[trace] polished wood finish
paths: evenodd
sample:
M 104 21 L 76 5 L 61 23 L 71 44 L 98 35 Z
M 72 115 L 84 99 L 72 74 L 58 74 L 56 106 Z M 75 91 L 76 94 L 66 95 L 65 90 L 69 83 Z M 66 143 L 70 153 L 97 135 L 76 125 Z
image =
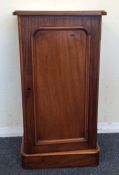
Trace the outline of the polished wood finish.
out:
M 38 168 L 57 167 L 80 166 L 92 166 L 98 164 L 99 156 L 99 149 L 97 146 L 97 119 L 98 97 L 99 62 L 100 43 L 101 31 L 101 15 L 105 15 L 107 13 L 103 11 L 71 12 L 40 12 L 20 11 L 16 11 L 13 13 L 18 15 L 20 50 L 22 89 L 23 105 L 24 127 L 24 137 L 22 147 L 22 163 L 25 168 Z
M 66 167 L 76 167 L 93 166 L 97 166 L 99 162 L 99 153 L 100 149 L 98 145 L 97 145 L 96 149 L 80 150 L 73 151 L 57 152 L 49 153 L 31 154 L 26 154 L 23 152 L 21 152 L 22 156 L 22 163 L 23 167 L 27 169 L 42 168 L 54 168 L 61 167 L 59 168 Z
M 26 15 L 31 16 L 32 14 L 32 16 L 36 15 L 35 16 L 39 15 L 37 16 L 41 15 L 39 16 L 48 16 L 48 15 L 52 16 L 56 15 L 54 16 L 66 16 L 64 15 L 69 16 L 80 16 L 78 15 L 82 16 L 86 15 L 91 16 L 95 16 L 95 15 L 97 16 L 104 15 L 108 14 L 103 10 L 95 11 L 20 11 L 18 10 L 13 12 L 14 15 L 18 15 L 21 16 L 19 15 L 28 16 Z

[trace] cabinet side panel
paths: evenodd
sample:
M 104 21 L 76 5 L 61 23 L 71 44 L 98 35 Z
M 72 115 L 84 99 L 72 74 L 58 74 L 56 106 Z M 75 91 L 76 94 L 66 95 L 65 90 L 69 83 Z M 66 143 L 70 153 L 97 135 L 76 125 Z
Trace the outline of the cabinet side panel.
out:
M 92 34 L 91 45 L 90 56 L 91 54 L 90 65 L 90 80 L 89 97 L 89 147 L 95 148 L 96 147 L 97 139 L 97 124 L 98 106 L 98 97 L 99 79 L 99 74 L 100 56 L 100 49 L 101 31 L 101 21 L 102 17 L 100 16 L 94 16 L 91 21 L 91 28 Z
M 32 76 L 32 67 L 30 51 L 30 44 L 31 46 L 30 40 L 30 36 L 29 19 L 28 15 L 27 17 L 23 16 L 18 16 L 18 21 L 19 37 L 20 55 L 20 60 L 21 74 L 22 92 L 22 98 L 23 116 L 23 124 L 24 128 L 23 141 L 24 151 L 27 153 L 32 152 L 32 148 L 34 144 L 34 125 L 30 125 L 33 124 L 34 122 L 33 102 L 32 85 L 33 87 Z

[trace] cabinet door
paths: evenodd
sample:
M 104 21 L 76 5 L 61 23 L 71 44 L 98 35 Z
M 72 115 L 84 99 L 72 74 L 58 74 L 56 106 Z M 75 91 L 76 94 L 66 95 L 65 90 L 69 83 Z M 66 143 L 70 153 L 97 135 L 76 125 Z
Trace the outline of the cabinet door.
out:
M 21 47 L 26 47 L 26 51 L 23 52 L 24 61 L 22 60 L 23 69 L 24 75 L 22 75 L 23 80 L 24 102 L 24 117 L 25 133 L 24 137 L 27 141 L 25 142 L 31 143 L 29 150 L 36 153 L 45 152 L 63 151 L 84 149 L 89 148 L 89 142 L 92 142 L 89 139 L 90 132 L 89 123 L 89 95 L 90 73 L 90 54 L 91 36 L 86 27 L 81 25 L 77 26 L 58 26 L 52 27 L 48 26 L 42 27 L 39 25 L 31 24 L 36 26 L 34 30 L 26 32 L 26 28 L 21 31 L 25 34 L 23 39 L 26 44 Z M 27 22 L 24 16 L 23 24 Z M 94 124 L 95 126 L 90 126 L 95 128 L 96 124 Z M 92 141 L 94 144 L 95 140 Z M 93 131 L 96 133 L 96 130 Z

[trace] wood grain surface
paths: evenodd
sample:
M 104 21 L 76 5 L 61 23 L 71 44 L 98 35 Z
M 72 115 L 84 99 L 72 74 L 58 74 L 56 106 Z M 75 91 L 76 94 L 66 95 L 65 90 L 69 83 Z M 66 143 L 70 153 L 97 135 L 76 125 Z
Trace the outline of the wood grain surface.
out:
M 23 112 L 24 130 L 22 158 L 24 167 L 35 168 L 77 166 L 89 166 L 98 164 L 99 154 L 99 148 L 97 151 L 97 122 L 98 100 L 99 68 L 100 45 L 101 33 L 101 15 L 105 15 L 107 13 L 103 11 L 66 12 L 40 12 L 20 11 L 16 11 L 13 13 L 18 15 L 20 50 L 21 73 L 22 85 Z M 45 159 L 41 157 L 41 154 L 46 155 Z M 86 154 L 89 150 L 90 154 Z

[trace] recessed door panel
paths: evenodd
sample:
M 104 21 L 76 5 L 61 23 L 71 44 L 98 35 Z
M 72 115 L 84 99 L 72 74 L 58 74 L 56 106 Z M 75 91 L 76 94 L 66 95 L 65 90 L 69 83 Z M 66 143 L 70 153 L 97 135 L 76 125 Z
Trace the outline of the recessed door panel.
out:
M 35 126 L 35 140 L 37 148 L 41 146 L 43 151 L 46 147 L 44 146 L 48 145 L 53 148 L 52 146 L 56 144 L 60 144 L 60 150 L 62 145 L 70 142 L 73 143 L 79 142 L 78 146 L 80 149 L 80 143 L 87 144 L 88 120 L 88 89 L 89 85 L 88 81 L 89 61 L 89 44 L 90 44 L 88 32 L 82 28 L 42 28 L 37 30 L 34 34 L 32 38 L 32 50 L 33 64 L 34 98 L 34 104 Z M 69 143 L 67 149 L 70 150 L 70 145 Z M 64 145 L 62 149 L 66 150 L 65 149 Z

